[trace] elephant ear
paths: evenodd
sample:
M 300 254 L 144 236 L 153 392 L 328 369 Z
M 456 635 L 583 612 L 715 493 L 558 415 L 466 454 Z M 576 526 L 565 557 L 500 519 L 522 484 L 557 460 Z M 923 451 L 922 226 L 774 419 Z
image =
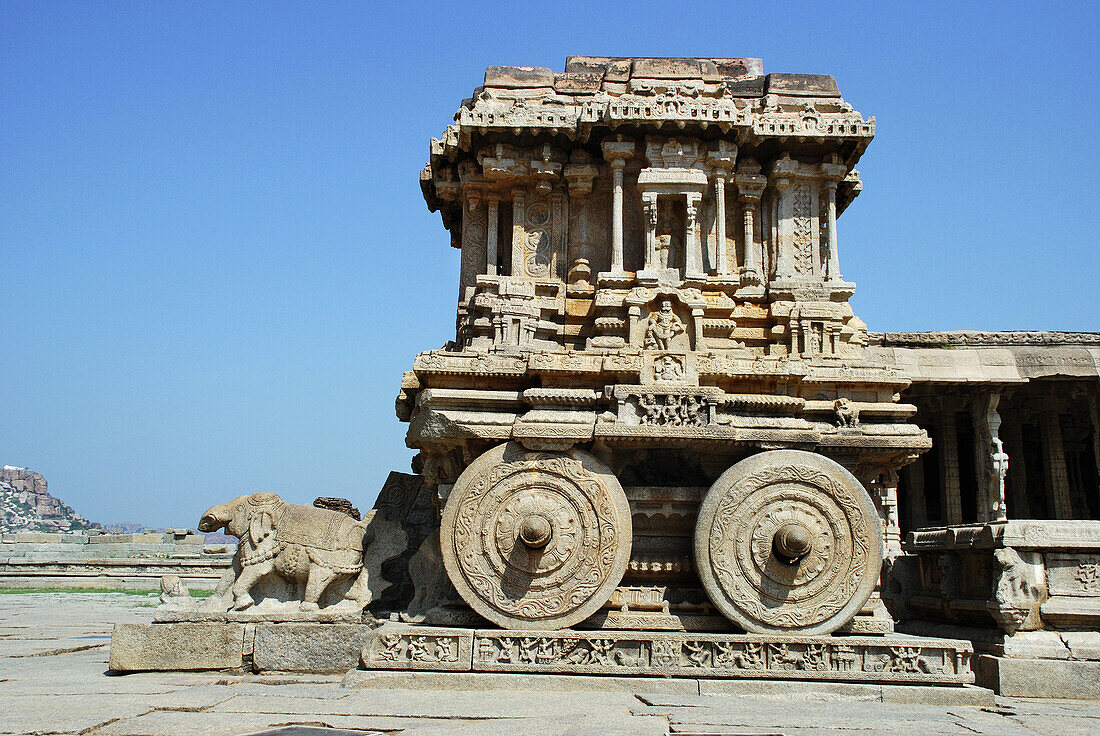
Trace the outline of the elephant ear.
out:
M 249 523 L 249 534 L 251 541 L 254 546 L 258 546 L 272 533 L 273 527 L 273 516 L 268 510 L 263 510 L 254 513 Z

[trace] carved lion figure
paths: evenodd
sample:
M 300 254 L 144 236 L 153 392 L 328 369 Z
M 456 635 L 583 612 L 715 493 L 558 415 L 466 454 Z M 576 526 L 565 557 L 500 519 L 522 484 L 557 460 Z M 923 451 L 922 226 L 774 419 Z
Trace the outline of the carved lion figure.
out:
M 316 611 L 323 594 L 334 583 L 362 575 L 365 534 L 369 520 L 358 521 L 347 513 L 313 506 L 286 503 L 277 494 L 265 492 L 242 496 L 223 504 L 212 506 L 204 512 L 198 526 L 199 531 L 210 532 L 223 529 L 240 540 L 233 567 L 234 575 L 223 579 L 215 593 L 212 604 L 243 611 L 255 603 L 250 591 L 265 576 L 275 574 L 297 585 L 301 610 Z M 361 608 L 371 599 L 357 580 L 339 606 Z

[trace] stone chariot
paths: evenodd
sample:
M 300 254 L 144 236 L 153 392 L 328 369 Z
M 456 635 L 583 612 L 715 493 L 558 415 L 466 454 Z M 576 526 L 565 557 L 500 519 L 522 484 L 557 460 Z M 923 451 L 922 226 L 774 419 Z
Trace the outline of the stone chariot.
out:
M 439 140 L 420 179 L 430 209 L 439 211 L 461 256 L 457 335 L 444 349 L 419 354 L 397 400 L 398 415 L 410 424 L 406 443 L 420 451 L 414 466 L 434 491 L 441 511 L 438 541 L 442 565 L 462 604 L 505 630 L 554 631 L 573 627 L 656 631 L 740 630 L 752 634 L 884 633 L 892 629 L 875 595 L 885 553 L 896 545 L 896 472 L 931 445 L 897 394 L 909 384 L 894 367 L 865 355 L 866 328 L 848 306 L 855 286 L 840 276 L 836 219 L 862 188 L 855 167 L 875 128 L 841 98 L 831 76 L 761 74 L 758 59 L 622 59 L 570 57 L 563 75 L 545 69 L 493 67 Z M 443 623 L 456 620 L 453 605 L 424 612 L 418 620 Z

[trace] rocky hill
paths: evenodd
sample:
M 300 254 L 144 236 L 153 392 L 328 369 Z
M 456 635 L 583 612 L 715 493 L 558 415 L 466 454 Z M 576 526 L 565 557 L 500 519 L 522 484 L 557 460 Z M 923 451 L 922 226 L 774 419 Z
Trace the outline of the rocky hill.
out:
M 41 474 L 22 468 L 7 465 L 0 469 L 0 533 L 23 532 L 55 532 L 80 531 L 100 526 L 83 517 L 62 501 L 50 495 L 47 490 L 47 482 Z

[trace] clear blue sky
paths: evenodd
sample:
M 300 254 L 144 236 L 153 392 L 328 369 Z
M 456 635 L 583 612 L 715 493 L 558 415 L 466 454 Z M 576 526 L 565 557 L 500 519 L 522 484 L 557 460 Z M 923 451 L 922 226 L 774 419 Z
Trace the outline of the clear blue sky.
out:
M 562 70 L 566 55 L 763 56 L 765 71 L 832 73 L 855 109 L 878 118 L 878 135 L 860 164 L 866 190 L 839 221 L 842 272 L 859 285 L 853 305 L 872 330 L 999 329 L 1099 330 L 1097 248 L 1100 18 L 1096 3 L 477 3 L 50 3 L 0 2 L 0 266 L 2 274 L 0 385 L 0 462 L 31 467 L 46 475 L 51 491 L 94 520 L 193 526 L 206 505 L 250 490 L 272 490 L 303 503 L 318 495 L 344 496 L 367 508 L 390 469 L 408 471 L 410 456 L 392 402 L 415 353 L 453 338 L 458 258 L 438 220 L 423 204 L 417 183 L 431 136 L 439 135 L 490 65 L 540 65 Z

